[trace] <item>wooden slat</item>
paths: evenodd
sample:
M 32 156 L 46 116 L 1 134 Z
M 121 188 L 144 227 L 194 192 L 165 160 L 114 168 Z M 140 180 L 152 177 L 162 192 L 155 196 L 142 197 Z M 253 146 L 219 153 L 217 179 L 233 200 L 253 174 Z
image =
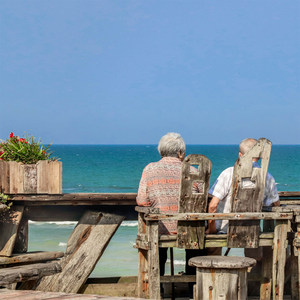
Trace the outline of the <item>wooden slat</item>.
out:
M 48 291 L 57 291 L 73 293 L 78 291 L 85 282 L 88 277 L 93 270 L 96 264 L 103 253 L 109 242 L 124 218 L 124 217 L 114 214 L 103 214 L 100 212 L 86 211 L 78 224 L 75 228 L 68 241 L 65 257 L 61 261 L 62 269 L 63 269 L 61 273 L 47 278 L 43 278 L 37 286 L 37 290 Z
M 0 233 L 1 231 L 0 240 L 0 256 L 11 256 L 15 244 L 18 228 L 23 214 L 24 208 L 23 206 L 13 206 L 11 209 L 5 212 L 1 215 L 0 222 Z
M 21 201 L 29 205 L 49 205 L 49 203 L 52 205 L 64 205 L 68 204 L 75 205 L 110 205 L 114 204 L 123 205 L 136 205 L 136 193 L 71 193 L 69 194 L 64 194 L 52 195 L 48 194 L 44 195 L 12 195 L 11 199 L 14 203 Z
M 8 257 L 0 256 L 0 265 L 18 264 L 21 263 L 33 263 L 42 261 L 46 261 L 55 259 L 60 258 L 64 256 L 64 252 L 53 252 L 55 251 L 49 252 L 42 252 L 38 251 L 40 252 L 31 252 L 24 254 L 14 254 L 10 257 Z
M 272 220 L 282 219 L 291 220 L 293 217 L 293 213 L 289 212 L 264 212 L 258 213 L 260 212 L 249 213 L 243 212 L 245 213 L 189 213 L 167 214 L 149 214 L 144 218 L 149 221 L 166 220 L 183 220 L 187 221 L 204 220 L 209 220 L 213 219 L 218 220 Z
M 31 280 L 35 280 L 45 276 L 51 275 L 61 271 L 60 265 L 56 262 L 49 263 L 45 263 L 33 264 L 15 267 L 8 268 L 4 268 L 0 269 L 0 285 L 5 285 L 17 282 L 21 282 Z
M 202 213 L 206 212 L 207 208 L 208 193 L 212 163 L 208 158 L 203 155 L 197 154 L 191 154 L 185 158 L 182 165 L 179 207 L 178 209 L 179 213 Z M 177 230 L 178 232 L 178 239 L 177 244 L 179 248 L 192 249 L 203 249 L 204 245 L 205 221 L 199 221 L 191 223 L 184 221 L 179 221 Z M 199 190 L 195 193 L 195 184 Z M 196 169 L 192 166 L 197 166 L 197 169 Z
M 74 299 L 87 300 L 95 300 L 99 299 L 106 300 L 104 299 L 115 300 L 120 300 L 124 299 L 131 300 L 142 300 L 141 298 L 123 297 L 113 297 L 97 295 L 79 294 L 70 294 L 55 292 L 46 292 L 27 290 L 20 290 L 16 291 L 4 289 L 0 289 L 0 296 L 1 300 L 9 300 L 13 299 L 28 300 L 45 300 L 49 299 L 54 300 L 63 300 L 67 299 L 70 300 Z
M 257 141 L 256 145 L 242 156 L 238 158 L 234 166 L 232 184 L 231 208 L 231 212 L 260 212 L 262 209 L 266 178 L 270 156 L 272 142 L 266 139 L 262 138 Z M 229 221 L 228 232 L 228 246 L 231 248 L 258 248 L 258 237 L 260 229 L 259 222 L 246 220 L 248 221 L 238 223 L 234 221 Z M 261 168 L 253 168 L 253 158 L 261 158 Z
M 14 193 L 24 193 L 23 179 L 24 175 L 24 170 L 21 163 L 19 163 L 14 161 L 10 161 L 8 162 L 7 162 L 9 170 L 9 174 L 10 180 L 9 178 L 10 184 L 9 193 L 13 194 Z
M 300 191 L 279 191 L 278 193 L 280 197 L 300 197 Z
M 21 166 L 24 171 L 23 178 L 22 177 L 23 181 L 24 187 L 23 185 L 24 190 L 23 191 L 19 191 L 18 193 L 31 194 L 37 193 L 37 165 L 35 164 L 25 164 Z
M 44 161 L 39 161 L 37 164 L 37 193 L 41 193 L 44 194 L 48 193 L 48 181 L 49 175 L 48 164 L 49 164 L 47 160 L 42 160 Z
M 48 193 L 51 194 L 61 194 L 62 192 L 62 162 L 56 161 L 51 161 L 48 166 L 49 170 L 48 181 Z
M 277 221 L 274 232 L 273 253 L 273 261 L 272 276 L 273 282 L 272 286 L 273 292 L 273 299 L 279 300 L 283 298 L 284 290 L 284 271 L 286 260 L 286 242 L 287 236 L 288 226 L 287 222 L 283 221 Z

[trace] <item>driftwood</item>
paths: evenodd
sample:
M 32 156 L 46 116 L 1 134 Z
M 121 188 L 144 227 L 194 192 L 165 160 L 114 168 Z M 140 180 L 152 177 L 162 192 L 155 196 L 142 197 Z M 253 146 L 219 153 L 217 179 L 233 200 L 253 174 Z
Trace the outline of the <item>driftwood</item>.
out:
M 44 276 L 52 275 L 61 271 L 61 265 L 57 262 L 52 262 L 50 263 L 45 263 L 33 264 L 15 267 L 5 268 L 0 269 L 0 285 L 5 285 L 17 282 L 21 282 L 31 280 L 36 280 Z
M 205 213 L 207 209 L 208 192 L 209 186 L 212 163 L 208 158 L 203 155 L 197 154 L 190 154 L 184 160 L 182 166 L 179 204 L 178 213 Z M 192 222 L 178 221 L 178 247 L 188 249 L 203 249 L 204 245 L 205 221 Z M 193 167 L 195 165 L 197 169 Z
M 78 292 L 81 287 L 85 282 L 88 277 L 93 270 L 96 264 L 103 253 L 109 242 L 124 218 L 125 217 L 113 214 L 103 214 L 100 212 L 86 211 L 81 219 L 75 228 L 68 241 L 65 258 L 61 259 L 62 272 L 59 274 L 41 280 L 36 289 L 42 291 L 58 291 L 72 293 Z

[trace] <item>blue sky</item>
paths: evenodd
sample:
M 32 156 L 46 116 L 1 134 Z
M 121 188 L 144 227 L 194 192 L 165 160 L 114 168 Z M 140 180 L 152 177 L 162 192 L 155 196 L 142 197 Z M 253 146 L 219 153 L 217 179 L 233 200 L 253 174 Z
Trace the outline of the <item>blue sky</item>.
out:
M 300 144 L 300 96 L 300 1 L 255 1 L 183 1 L 170 0 L 148 1 L 60 0 L 28 1 L 0 0 L 0 97 L 1 101 L 0 138 L 5 139 L 11 131 L 21 136 L 26 132 L 54 144 L 156 144 L 162 135 L 170 131 L 180 132 L 188 144 L 237 144 L 245 137 L 267 137 L 275 144 Z

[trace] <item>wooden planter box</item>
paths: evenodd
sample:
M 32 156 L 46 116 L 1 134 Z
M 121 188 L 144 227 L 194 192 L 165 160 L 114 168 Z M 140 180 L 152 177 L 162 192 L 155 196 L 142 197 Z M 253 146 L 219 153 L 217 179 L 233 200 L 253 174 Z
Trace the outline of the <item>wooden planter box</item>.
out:
M 62 162 L 56 161 L 46 161 L 48 160 L 39 161 L 35 164 L 27 164 L 11 161 L 8 162 L 0 160 L 0 192 L 7 194 L 62 194 Z

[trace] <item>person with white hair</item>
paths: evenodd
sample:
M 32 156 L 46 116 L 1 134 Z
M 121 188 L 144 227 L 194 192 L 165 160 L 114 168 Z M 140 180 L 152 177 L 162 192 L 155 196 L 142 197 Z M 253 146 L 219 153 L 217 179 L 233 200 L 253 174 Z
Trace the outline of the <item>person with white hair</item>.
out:
M 209 204 L 208 212 L 211 213 L 219 212 L 220 213 L 227 213 L 231 212 L 230 201 L 232 193 L 232 183 L 233 173 L 234 167 L 229 167 L 222 172 L 219 176 L 216 181 L 210 189 L 208 193 L 212 195 L 212 198 Z M 267 173 L 264 195 L 263 204 L 265 206 L 279 206 L 280 204 L 279 197 L 275 181 L 273 177 L 270 173 Z M 224 220 L 210 220 L 208 232 L 211 233 L 217 232 L 222 233 L 227 233 L 228 225 L 228 221 Z M 239 146 L 239 157 L 243 156 L 247 152 L 257 143 L 257 140 L 252 138 L 247 138 L 242 141 Z M 253 168 L 259 168 L 258 159 L 253 157 Z M 219 253 L 221 255 L 221 247 Z
M 180 185 L 182 162 L 185 156 L 186 149 L 185 142 L 179 133 L 168 133 L 160 139 L 158 148 L 161 158 L 158 162 L 153 162 L 149 164 L 144 168 L 140 182 L 136 201 L 139 206 L 148 206 L 158 208 L 161 213 L 174 213 L 178 212 L 178 205 Z M 177 221 L 159 221 L 159 235 L 170 235 L 177 234 Z M 160 275 L 163 276 L 165 271 L 165 265 L 167 258 L 167 252 L 168 248 L 159 248 L 159 253 Z

